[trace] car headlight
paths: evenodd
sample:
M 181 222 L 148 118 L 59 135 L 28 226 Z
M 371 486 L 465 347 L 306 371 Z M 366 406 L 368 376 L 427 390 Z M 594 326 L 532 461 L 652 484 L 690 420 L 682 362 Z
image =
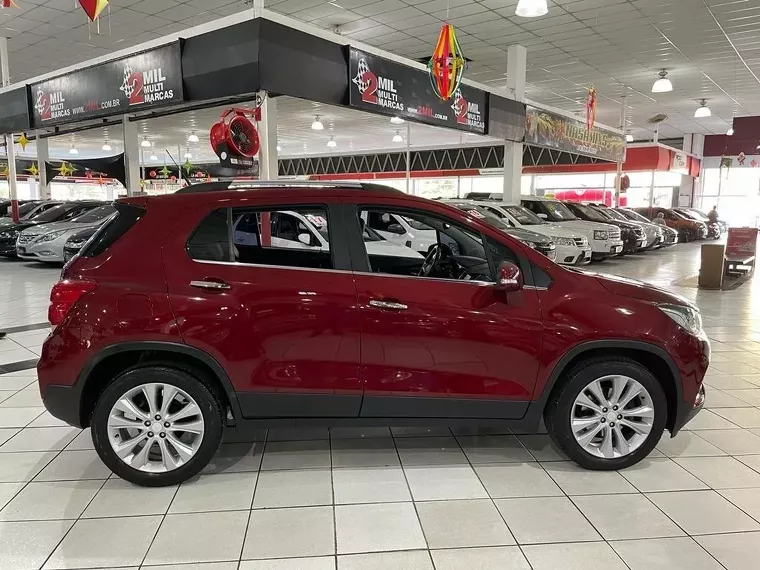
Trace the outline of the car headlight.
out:
M 46 234 L 42 236 L 38 239 L 38 243 L 42 243 L 52 241 L 58 238 L 64 234 L 68 230 L 59 230 Z
M 703 330 L 701 314 L 698 309 L 693 307 L 680 305 L 662 304 L 657 307 L 662 311 L 688 333 L 695 336 L 701 335 Z
M 559 237 L 555 237 L 554 240 L 556 244 L 556 245 L 563 246 L 575 246 L 575 241 L 571 238 Z
M 4 232 L 0 232 L 0 239 L 12 239 L 16 237 L 16 232 L 6 231 Z
M 594 230 L 594 239 L 597 240 L 607 240 L 608 238 L 608 233 L 607 231 L 599 230 Z

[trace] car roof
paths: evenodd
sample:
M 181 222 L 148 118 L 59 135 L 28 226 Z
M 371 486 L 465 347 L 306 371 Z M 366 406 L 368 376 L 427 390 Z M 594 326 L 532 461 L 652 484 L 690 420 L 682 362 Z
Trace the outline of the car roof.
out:
M 529 195 L 524 195 L 526 196 L 521 196 L 521 201 L 559 201 L 555 198 L 547 197 L 543 196 Z

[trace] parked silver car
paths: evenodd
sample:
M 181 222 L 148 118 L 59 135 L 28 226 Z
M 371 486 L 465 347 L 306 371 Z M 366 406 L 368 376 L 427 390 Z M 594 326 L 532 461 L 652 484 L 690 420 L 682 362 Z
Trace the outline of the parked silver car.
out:
M 19 234 L 16 244 L 16 253 L 19 258 L 50 263 L 61 263 L 65 262 L 64 253 L 64 247 L 69 237 L 84 229 L 91 227 L 98 227 L 107 221 L 117 210 L 110 204 L 95 208 L 72 220 L 39 225 L 26 229 Z

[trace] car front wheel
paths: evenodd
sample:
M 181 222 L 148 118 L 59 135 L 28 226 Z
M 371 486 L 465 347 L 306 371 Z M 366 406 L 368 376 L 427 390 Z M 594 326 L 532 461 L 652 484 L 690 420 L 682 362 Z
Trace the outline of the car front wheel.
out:
M 96 450 L 103 462 L 121 478 L 138 485 L 155 487 L 178 484 L 196 474 L 208 463 L 219 448 L 223 429 L 222 406 L 211 388 L 199 379 L 186 372 L 162 366 L 150 366 L 130 369 L 113 380 L 98 398 L 91 421 L 92 438 Z
M 633 360 L 622 358 L 591 359 L 573 368 L 568 375 L 558 381 L 563 383 L 553 392 L 545 412 L 545 422 L 549 433 L 556 445 L 571 459 L 586 469 L 612 470 L 625 468 L 635 464 L 648 455 L 659 441 L 667 420 L 667 401 L 663 388 L 649 370 Z

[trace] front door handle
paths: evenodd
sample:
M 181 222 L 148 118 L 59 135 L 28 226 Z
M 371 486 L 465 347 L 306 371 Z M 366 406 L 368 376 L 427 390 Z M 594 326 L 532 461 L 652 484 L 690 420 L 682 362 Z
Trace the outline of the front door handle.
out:
M 407 310 L 408 306 L 402 303 L 395 301 L 372 300 L 368 302 L 370 306 L 382 309 L 389 310 L 400 311 Z
M 189 286 L 193 287 L 206 290 L 213 290 L 217 291 L 222 290 L 227 290 L 231 288 L 229 284 L 219 281 L 202 280 L 198 281 L 191 281 Z

